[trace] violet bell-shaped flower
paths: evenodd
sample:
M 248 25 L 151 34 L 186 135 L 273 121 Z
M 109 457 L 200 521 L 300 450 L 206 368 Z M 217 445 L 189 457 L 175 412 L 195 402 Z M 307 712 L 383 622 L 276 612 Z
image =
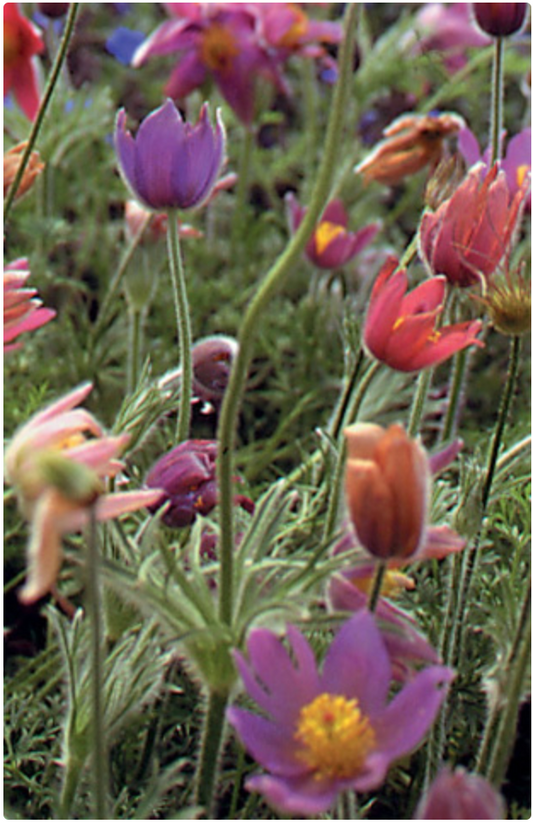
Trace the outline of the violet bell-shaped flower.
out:
M 213 189 L 224 160 L 225 144 L 225 133 L 219 110 L 216 115 L 216 126 L 211 126 L 207 102 L 203 105 L 196 125 L 184 122 L 180 113 L 172 101 L 168 99 L 162 106 L 150 114 L 142 123 L 134 139 L 126 127 L 126 113 L 122 108 L 117 116 L 114 140 L 121 174 L 126 184 L 133 194 L 143 205 L 152 210 L 191 209 L 199 206 L 207 200 Z
M 429 788 L 426 796 L 422 799 L 417 808 L 414 815 L 415 820 L 503 820 L 505 816 L 504 804 L 501 796 L 482 776 L 466 772 L 461 766 L 452 771 L 449 767 L 443 767 Z
M 388 703 L 392 675 L 390 658 L 373 616 L 363 609 L 343 625 L 331 643 L 320 674 L 312 650 L 303 635 L 291 625 L 286 629 L 291 655 L 274 632 L 261 628 L 251 630 L 247 643 L 247 658 L 237 651 L 235 659 L 246 690 L 267 717 L 233 706 L 228 709 L 227 717 L 248 751 L 268 772 L 253 776 L 246 781 L 246 789 L 261 793 L 275 809 L 297 815 L 314 816 L 329 809 L 339 794 L 347 790 L 366 792 L 382 786 L 392 762 L 417 748 L 432 725 L 453 675 L 449 668 L 433 665 L 421 671 Z
M 331 269 L 341 267 L 352 259 L 366 246 L 371 242 L 382 225 L 376 222 L 363 227 L 356 232 L 349 232 L 347 228 L 348 224 L 348 215 L 341 200 L 336 199 L 327 204 L 321 218 L 305 248 L 306 255 L 313 264 L 322 269 Z M 291 232 L 295 232 L 304 218 L 307 210 L 299 204 L 293 194 L 289 193 L 286 198 L 288 208 L 289 224 Z

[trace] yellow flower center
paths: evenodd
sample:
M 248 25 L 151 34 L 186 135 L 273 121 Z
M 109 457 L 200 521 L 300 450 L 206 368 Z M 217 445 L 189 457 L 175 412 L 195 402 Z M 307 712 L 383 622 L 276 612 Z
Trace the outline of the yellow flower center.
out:
M 375 749 L 376 743 L 375 733 L 368 719 L 359 709 L 357 699 L 348 699 L 342 696 L 323 693 L 302 708 L 299 716 L 295 738 L 301 748 L 297 754 L 298 758 L 312 770 L 316 780 L 349 778 L 357 774 L 362 768 L 368 755 Z
M 328 221 L 324 221 L 319 224 L 315 233 L 315 238 L 316 252 L 320 256 L 336 237 L 345 233 L 345 229 L 340 225 Z
M 295 16 L 295 21 L 278 41 L 278 46 L 289 49 L 297 48 L 300 44 L 301 39 L 307 30 L 309 21 L 307 15 L 294 4 L 290 4 L 292 10 Z
M 414 588 L 415 584 L 413 579 L 402 573 L 390 570 L 392 571 L 386 571 L 381 585 L 380 594 L 386 597 L 396 598 L 404 589 L 410 590 Z M 369 595 L 374 579 L 374 575 L 370 574 L 365 576 L 353 577 L 350 582 L 354 586 L 360 591 Z
M 204 32 L 201 47 L 201 52 L 202 58 L 206 65 L 212 70 L 224 73 L 232 67 L 233 59 L 238 53 L 239 50 L 236 44 L 235 37 L 227 27 L 221 24 L 214 23 Z
M 521 164 L 523 165 L 518 166 L 516 172 L 516 179 L 518 187 L 522 187 L 525 179 L 526 175 L 530 173 L 530 166 L 526 164 Z

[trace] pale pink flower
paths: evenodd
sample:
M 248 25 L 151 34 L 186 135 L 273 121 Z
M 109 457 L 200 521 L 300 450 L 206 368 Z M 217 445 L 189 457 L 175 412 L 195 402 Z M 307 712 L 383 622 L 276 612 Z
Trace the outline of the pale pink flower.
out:
M 25 287 L 25 282 L 30 276 L 27 258 L 20 258 L 10 263 L 4 271 L 4 352 L 19 348 L 21 343 L 16 339 L 25 332 L 32 331 L 44 325 L 54 318 L 56 314 L 54 310 L 42 307 L 42 302 L 37 296 L 37 290 Z

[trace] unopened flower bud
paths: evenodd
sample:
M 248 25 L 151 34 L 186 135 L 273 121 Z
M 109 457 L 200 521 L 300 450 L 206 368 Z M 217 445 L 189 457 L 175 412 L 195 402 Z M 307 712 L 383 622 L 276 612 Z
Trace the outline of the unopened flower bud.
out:
M 505 819 L 503 800 L 494 788 L 481 776 L 467 773 L 462 767 L 456 768 L 454 772 L 446 767 L 441 770 L 429 789 L 427 796 L 423 798 L 415 813 L 415 820 L 501 820 Z
M 57 19 L 63 16 L 67 13 L 70 3 L 52 2 L 47 3 L 45 2 L 36 4 L 40 13 L 51 19 Z
M 428 180 L 425 191 L 425 204 L 433 211 L 437 210 L 439 206 L 451 197 L 459 186 L 463 179 L 466 173 L 466 165 L 462 155 L 455 153 L 441 160 L 431 177 Z
M 348 453 L 345 477 L 345 485 L 348 509 L 359 543 L 369 552 L 380 559 L 407 558 L 412 556 L 422 547 L 426 532 L 431 476 L 428 457 L 424 449 L 406 434 L 402 426 L 395 424 L 386 430 L 375 424 L 356 424 L 345 430 Z
M 221 400 L 228 384 L 233 361 L 238 351 L 238 342 L 233 338 L 222 335 L 215 335 L 199 341 L 195 344 L 192 351 L 193 376 L 193 392 L 196 398 L 208 403 Z
M 528 3 L 472 3 L 472 8 L 476 22 L 481 30 L 494 37 L 502 37 L 509 36 L 518 32 L 523 26 L 526 19 L 528 7 Z
M 23 142 L 11 148 L 4 155 L 4 199 L 14 181 L 21 163 L 22 156 L 27 146 L 27 142 Z M 15 199 L 19 199 L 32 187 L 35 180 L 45 168 L 45 164 L 41 162 L 39 152 L 33 151 L 22 177 L 16 194 Z
M 70 459 L 64 456 L 58 451 L 50 449 L 42 452 L 38 459 L 36 469 L 45 484 L 58 490 L 65 499 L 78 506 L 91 506 L 103 492 L 103 483 L 94 470 L 84 464 Z

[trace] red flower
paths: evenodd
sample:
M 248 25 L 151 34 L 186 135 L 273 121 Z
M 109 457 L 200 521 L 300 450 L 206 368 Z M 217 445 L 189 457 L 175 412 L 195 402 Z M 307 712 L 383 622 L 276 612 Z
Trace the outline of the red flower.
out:
M 4 7 L 4 91 L 5 95 L 12 91 L 18 104 L 29 119 L 33 121 L 39 108 L 39 95 L 36 68 L 32 59 L 34 55 L 42 53 L 44 49 L 44 43 L 36 27 L 20 13 L 17 3 L 6 3 Z
M 471 286 L 486 278 L 490 277 L 502 259 L 508 254 L 515 235 L 529 189 L 529 179 L 513 196 L 505 173 L 496 163 L 487 173 L 485 165 L 480 163 L 473 168 L 449 200 L 445 201 L 435 212 L 426 212 L 422 219 L 420 229 L 420 253 L 425 263 L 433 274 L 445 275 L 450 283 L 463 287 Z
M 364 327 L 364 343 L 375 358 L 392 368 L 404 372 L 417 371 L 425 367 L 440 363 L 456 352 L 472 344 L 483 345 L 475 339 L 482 326 L 481 320 L 461 323 L 436 329 L 437 319 L 443 308 L 446 277 L 434 277 L 422 283 L 407 294 L 407 277 L 405 269 L 397 269 L 398 261 L 392 256 L 382 268 L 373 287 Z

